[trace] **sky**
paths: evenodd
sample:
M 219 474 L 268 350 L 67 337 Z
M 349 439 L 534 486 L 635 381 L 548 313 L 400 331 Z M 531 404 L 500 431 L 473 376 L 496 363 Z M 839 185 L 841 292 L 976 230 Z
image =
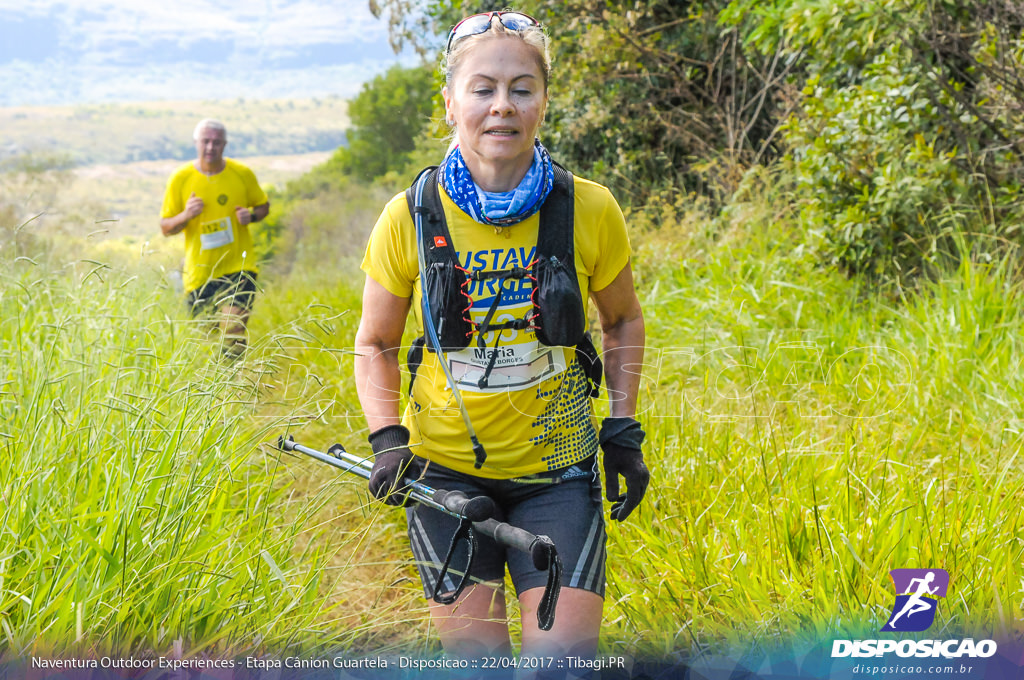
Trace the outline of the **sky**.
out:
M 386 22 L 372 17 L 366 0 L 24 0 L 0 0 L 0 106 L 25 106 L 161 100 L 295 98 L 334 95 L 349 97 L 357 93 L 360 85 L 396 62 L 413 63 L 413 54 L 395 55 L 388 44 Z

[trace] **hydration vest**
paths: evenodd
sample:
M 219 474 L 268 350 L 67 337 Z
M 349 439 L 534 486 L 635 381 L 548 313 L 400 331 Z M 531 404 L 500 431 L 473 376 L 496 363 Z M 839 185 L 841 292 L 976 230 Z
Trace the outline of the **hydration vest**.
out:
M 421 282 L 421 294 L 427 295 L 433 323 L 443 352 L 467 349 L 475 334 L 478 348 L 490 351 L 489 363 L 477 386 L 485 388 L 498 355 L 497 346 L 502 330 L 533 330 L 542 345 L 572 347 L 591 385 L 590 395 L 595 398 L 599 393 L 603 366 L 586 327 L 585 307 L 576 273 L 574 250 L 574 192 L 572 174 L 554 163 L 554 185 L 540 209 L 538 239 L 534 261 L 529 266 L 497 271 L 470 271 L 459 264 L 441 204 L 436 165 L 425 169 L 405 194 L 411 215 L 421 214 L 426 261 L 424 265 L 425 280 Z M 493 319 L 505 291 L 505 283 L 523 280 L 533 281 L 532 307 L 523 318 L 497 323 Z M 479 324 L 469 318 L 473 301 L 467 292 L 472 281 L 497 280 L 496 292 L 490 308 Z M 412 376 L 409 386 L 409 395 L 425 345 L 431 353 L 435 349 L 421 336 L 412 343 L 406 360 Z M 421 205 L 415 205 L 415 187 L 421 180 L 425 181 Z M 486 347 L 485 335 L 495 330 L 495 348 Z

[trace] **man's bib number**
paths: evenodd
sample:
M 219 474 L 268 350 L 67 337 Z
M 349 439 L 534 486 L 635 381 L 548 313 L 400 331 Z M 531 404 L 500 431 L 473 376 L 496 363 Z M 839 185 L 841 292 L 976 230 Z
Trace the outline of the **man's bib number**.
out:
M 201 250 L 209 250 L 222 247 L 233 243 L 234 239 L 234 233 L 232 221 L 230 217 L 225 217 L 217 220 L 200 224 L 200 238 Z

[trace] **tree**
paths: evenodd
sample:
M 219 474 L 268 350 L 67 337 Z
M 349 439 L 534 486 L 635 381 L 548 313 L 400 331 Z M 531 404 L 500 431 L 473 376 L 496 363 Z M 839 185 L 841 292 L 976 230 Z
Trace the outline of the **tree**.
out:
M 328 165 L 334 171 L 368 182 L 384 175 L 389 171 L 403 168 L 416 145 L 416 141 L 428 129 L 435 86 L 430 70 L 425 67 L 404 67 L 397 65 L 363 86 L 359 94 L 350 102 L 348 110 L 351 122 L 347 148 L 340 148 Z
M 720 27 L 717 18 L 728 2 L 691 3 L 674 0 L 525 0 L 516 6 L 548 26 L 554 64 L 548 120 L 542 132 L 545 142 L 565 165 L 611 186 L 623 200 L 641 202 L 653 192 L 675 188 L 727 196 L 734 187 L 745 167 L 777 154 L 774 138 L 778 119 L 778 90 L 792 65 L 773 55 L 746 54 L 737 27 Z M 493 8 L 477 0 L 441 0 L 413 3 L 408 0 L 375 0 L 378 11 L 388 13 L 395 42 L 415 43 L 423 55 L 443 44 L 445 32 L 463 16 Z
M 1007 0 L 840 0 L 813 4 L 802 0 L 735 0 L 735 17 L 757 17 L 756 28 L 747 35 L 751 49 L 766 53 L 779 51 L 798 61 L 805 76 L 798 105 L 786 123 L 784 146 L 804 224 L 809 234 L 820 234 L 824 258 L 844 271 L 881 280 L 907 280 L 945 259 L 959 259 L 965 242 L 974 252 L 999 250 L 1016 238 L 1022 213 L 1019 199 L 1024 178 L 1021 139 L 1024 123 L 1020 102 L 1024 92 L 1024 64 L 1020 48 L 1024 9 Z

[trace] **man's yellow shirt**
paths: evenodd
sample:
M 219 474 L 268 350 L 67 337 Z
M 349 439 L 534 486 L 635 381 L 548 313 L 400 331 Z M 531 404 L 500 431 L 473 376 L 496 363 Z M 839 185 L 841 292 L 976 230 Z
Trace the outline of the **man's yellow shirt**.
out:
M 201 172 L 190 162 L 178 168 L 169 179 L 165 193 L 161 213 L 163 219 L 180 214 L 193 193 L 204 201 L 203 213 L 188 222 L 183 232 L 185 236 L 184 288 L 187 293 L 196 289 L 212 279 L 244 270 L 256 272 L 258 268 L 249 227 L 238 222 L 236 207 L 251 208 L 265 203 L 269 200 L 259 185 L 254 173 L 247 166 L 225 157 L 225 168 L 219 173 L 209 176 Z

